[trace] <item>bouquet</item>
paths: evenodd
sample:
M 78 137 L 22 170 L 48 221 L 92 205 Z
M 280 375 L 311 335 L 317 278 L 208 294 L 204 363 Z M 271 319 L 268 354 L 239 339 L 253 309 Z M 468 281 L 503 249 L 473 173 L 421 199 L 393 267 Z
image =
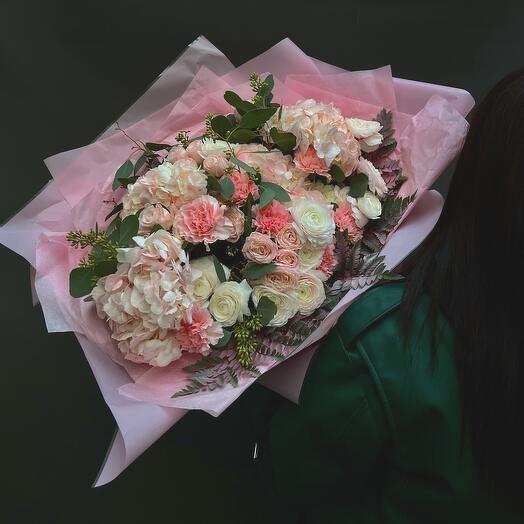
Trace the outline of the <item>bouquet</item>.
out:
M 296 353 L 321 339 L 348 305 L 363 291 L 380 280 L 397 278 L 391 271 L 425 237 L 438 217 L 442 200 L 427 188 L 459 150 L 467 128 L 463 115 L 472 107 L 470 95 L 460 90 L 393 79 L 389 68 L 351 74 L 309 58 L 287 40 L 237 70 L 207 40 L 200 38 L 169 68 L 141 99 L 92 145 L 47 159 L 54 181 L 0 231 L 0 240 L 26 257 L 37 272 L 33 283 L 50 331 L 75 331 L 120 428 L 97 483 L 110 481 L 189 409 L 202 409 L 217 416 L 256 379 Z M 300 355 L 276 369 L 281 371 L 272 387 L 277 390 L 301 386 Z M 189 66 L 195 77 L 185 78 Z

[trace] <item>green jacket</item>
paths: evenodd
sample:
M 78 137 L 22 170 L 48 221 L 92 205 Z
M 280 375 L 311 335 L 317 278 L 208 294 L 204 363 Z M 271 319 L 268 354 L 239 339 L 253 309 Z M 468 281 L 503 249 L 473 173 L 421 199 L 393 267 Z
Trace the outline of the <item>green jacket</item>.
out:
M 270 422 L 270 447 L 274 481 L 278 495 L 299 513 L 298 523 L 422 523 L 479 522 L 478 518 L 470 520 L 476 492 L 474 467 L 467 438 L 463 438 L 459 390 L 453 354 L 453 331 L 443 316 L 438 319 L 436 353 L 432 356 L 428 298 L 422 298 L 415 311 L 411 334 L 406 346 L 402 335 L 400 305 L 404 289 L 403 282 L 374 287 L 344 313 L 312 361 L 301 392 L 299 406 L 287 402 L 280 405 Z

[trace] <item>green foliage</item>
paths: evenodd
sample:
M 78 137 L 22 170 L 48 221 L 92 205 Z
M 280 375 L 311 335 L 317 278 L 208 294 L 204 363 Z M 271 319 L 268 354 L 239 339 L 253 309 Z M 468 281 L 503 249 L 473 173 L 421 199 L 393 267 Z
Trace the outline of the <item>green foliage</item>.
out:
M 254 104 L 250 102 L 244 100 L 237 94 L 231 91 L 226 91 L 224 95 L 224 99 L 233 107 L 237 110 L 237 112 L 241 115 L 255 108 Z
M 224 269 L 222 265 L 218 259 L 215 255 L 212 255 L 212 259 L 214 264 L 215 271 L 220 282 L 226 282 L 227 278 Z
M 129 215 L 123 219 L 118 230 L 118 244 L 123 247 L 128 247 L 132 242 L 132 238 L 137 235 L 139 227 L 139 221 L 137 215 Z
M 116 205 L 109 214 L 105 217 L 105 221 L 106 221 L 114 215 L 121 212 L 119 211 L 122 211 L 123 207 L 123 203 L 120 203 Z
M 218 115 L 213 117 L 210 122 L 211 128 L 216 135 L 222 139 L 227 140 L 228 133 L 233 129 L 233 125 L 226 116 L 222 115 Z
M 349 193 L 351 197 L 355 198 L 359 198 L 363 196 L 367 190 L 369 181 L 367 175 L 362 173 L 358 173 L 351 176 L 349 180 L 350 186 Z
M 257 134 L 253 131 L 249 129 L 241 128 L 236 128 L 231 131 L 227 137 L 229 142 L 234 143 L 249 143 L 257 138 Z
M 225 329 L 223 329 L 223 335 L 221 339 L 216 343 L 214 347 L 217 348 L 221 348 L 227 346 L 232 336 L 232 332 L 229 331 Z
M 260 317 L 260 321 L 264 326 L 268 325 L 275 315 L 277 311 L 277 306 L 272 300 L 265 296 L 262 296 L 258 302 L 257 307 L 257 313 Z
M 158 151 L 165 150 L 169 151 L 172 147 L 172 145 L 163 143 L 158 143 L 147 142 L 145 145 L 146 150 L 153 151 Z
M 229 160 L 234 164 L 242 169 L 248 173 L 252 175 L 258 175 L 258 174 L 257 170 L 253 167 L 247 164 L 236 157 L 232 156 Z
M 244 269 L 244 273 L 247 278 L 253 280 L 257 280 L 261 278 L 268 273 L 269 273 L 277 268 L 277 265 L 273 263 L 260 264 L 252 263 L 248 263 Z
M 115 190 L 122 186 L 122 181 L 127 179 L 133 175 L 134 169 L 133 163 L 128 159 L 119 167 L 115 174 L 114 181 L 113 179 L 112 189 Z
M 279 185 L 271 182 L 260 182 L 260 187 L 265 191 L 267 190 L 271 192 L 273 196 L 272 196 L 271 200 L 275 199 L 276 200 L 282 202 L 287 202 L 292 201 L 287 191 Z M 260 207 L 263 207 L 268 204 L 259 203 Z
M 95 284 L 93 281 L 94 273 L 92 267 L 77 267 L 71 271 L 69 278 L 69 290 L 72 297 L 79 298 L 88 295 L 92 290 Z
M 272 127 L 270 131 L 270 136 L 273 142 L 279 149 L 285 153 L 291 152 L 295 149 L 296 145 L 296 138 L 294 134 L 289 132 L 280 132 L 276 127 Z
M 222 177 L 219 183 L 222 195 L 224 196 L 224 198 L 228 199 L 234 194 L 235 190 L 234 184 L 230 178 L 226 176 Z
M 259 208 L 261 209 L 268 205 L 269 204 L 275 199 L 276 195 L 272 188 L 268 187 L 262 188 L 259 198 Z
M 251 129 L 258 129 L 270 119 L 278 109 L 275 107 L 270 107 L 268 108 L 260 108 L 251 110 L 244 114 L 241 118 L 239 126 L 244 128 Z
M 245 203 L 242 208 L 245 217 L 244 222 L 244 235 L 249 235 L 252 231 L 252 208 L 254 201 L 253 194 L 249 193 Z
M 382 142 L 377 150 L 369 153 L 365 153 L 365 157 L 375 163 L 378 160 L 386 157 L 395 150 L 397 146 L 397 142 L 394 137 L 395 131 L 393 127 L 393 113 L 383 108 L 375 118 L 381 125 L 380 133 L 383 138 Z
M 336 164 L 332 164 L 330 170 L 330 174 L 334 182 L 335 182 L 339 185 L 343 184 L 345 180 L 345 174 L 343 170 Z
M 148 158 L 148 154 L 144 153 L 138 158 L 134 166 L 134 174 L 136 175 L 141 169 L 145 164 Z

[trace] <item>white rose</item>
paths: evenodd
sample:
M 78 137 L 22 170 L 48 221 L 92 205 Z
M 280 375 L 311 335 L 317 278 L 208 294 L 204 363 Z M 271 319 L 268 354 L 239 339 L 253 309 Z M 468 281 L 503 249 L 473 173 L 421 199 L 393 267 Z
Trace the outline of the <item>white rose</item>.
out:
M 379 122 L 372 120 L 372 121 L 355 118 L 346 118 L 346 123 L 349 129 L 355 138 L 359 139 L 371 137 L 379 132 L 382 126 Z
M 252 289 L 245 279 L 241 283 L 233 282 L 234 281 L 220 283 L 216 288 L 210 300 L 208 309 L 215 319 L 224 326 L 231 326 L 243 320 L 244 315 L 248 316 L 251 314 L 248 304 Z
M 190 267 L 195 276 L 195 279 L 193 283 L 193 295 L 197 300 L 204 301 L 208 299 L 220 282 L 217 274 L 216 273 L 214 262 L 211 256 L 206 256 L 194 260 L 189 263 Z M 230 273 L 230 269 L 222 264 L 226 278 L 229 279 Z
M 210 155 L 215 154 L 221 152 L 225 152 L 229 151 L 229 147 L 227 142 L 222 140 L 214 140 L 206 138 L 202 140 L 202 143 L 200 151 L 202 157 L 205 158 Z
M 312 314 L 315 310 L 319 308 L 326 298 L 324 285 L 320 279 L 315 274 L 309 273 L 303 273 L 299 275 L 298 281 L 299 280 L 296 294 L 298 302 L 298 306 L 300 314 L 307 316 Z
M 257 306 L 260 299 L 263 296 L 267 297 L 275 303 L 277 310 L 275 315 L 269 323 L 268 326 L 282 326 L 288 322 L 298 311 L 298 302 L 296 296 L 291 293 L 283 293 L 264 285 L 254 286 L 252 295 L 255 306 Z
M 312 269 L 314 269 L 319 266 L 322 260 L 324 254 L 325 248 L 317 248 L 309 244 L 307 244 L 298 251 L 299 265 L 299 269 L 306 271 Z
M 358 163 L 358 172 L 365 174 L 368 178 L 368 183 L 370 191 L 382 198 L 387 192 L 387 187 L 381 174 L 379 170 L 367 159 L 361 158 Z
M 290 210 L 294 220 L 297 225 L 312 245 L 316 247 L 320 247 L 325 246 L 331 242 L 335 231 L 335 224 L 330 207 L 326 205 L 304 197 L 300 197 L 293 205 Z
M 380 200 L 374 195 L 371 192 L 367 191 L 363 197 L 357 199 L 357 207 L 367 218 L 371 220 L 379 218 L 382 212 L 382 206 Z
M 358 200 L 348 195 L 346 200 L 350 204 L 353 216 L 355 219 L 357 226 L 361 229 L 365 227 L 369 220 L 360 210 L 358 207 Z

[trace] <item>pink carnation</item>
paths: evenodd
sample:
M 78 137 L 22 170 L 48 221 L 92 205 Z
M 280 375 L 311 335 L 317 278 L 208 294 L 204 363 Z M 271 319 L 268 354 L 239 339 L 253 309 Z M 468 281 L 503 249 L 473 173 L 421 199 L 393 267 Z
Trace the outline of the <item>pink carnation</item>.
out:
M 182 321 L 180 329 L 174 334 L 180 344 L 182 351 L 186 351 L 206 355 L 210 352 L 210 345 L 216 344 L 223 335 L 223 331 L 221 325 L 213 319 L 207 309 L 195 305 L 192 311 L 192 322 Z
M 206 171 L 215 177 L 219 177 L 223 175 L 226 169 L 230 164 L 226 157 L 224 153 L 218 152 L 219 153 L 212 154 L 206 157 L 203 162 L 203 166 Z
M 351 206 L 347 203 L 344 203 L 338 207 L 334 214 L 334 218 L 336 226 L 343 231 L 347 231 L 349 238 L 352 242 L 357 242 L 362 239 L 363 234 L 361 229 L 358 226 L 352 212 Z
M 326 247 L 324 252 L 323 257 L 320 264 L 317 269 L 322 272 L 328 277 L 332 275 L 337 265 L 338 261 L 337 257 L 335 253 L 335 244 L 331 244 Z
M 235 191 L 232 197 L 233 202 L 239 204 L 243 204 L 246 200 L 250 192 L 255 200 L 259 195 L 258 188 L 254 181 L 244 172 L 234 171 L 230 176 L 231 179 L 235 188 Z
M 181 207 L 175 218 L 174 227 L 178 235 L 185 240 L 194 243 L 204 242 L 206 244 L 212 243 L 218 240 L 225 240 L 230 237 L 233 232 L 233 227 L 231 221 L 225 216 L 226 206 L 221 204 L 213 197 L 208 195 L 204 195 Z
M 324 160 L 318 157 L 314 147 L 310 145 L 307 150 L 297 152 L 294 159 L 294 163 L 298 168 L 307 173 L 327 174 L 329 170 Z
M 292 218 L 288 210 L 280 202 L 273 200 L 272 202 L 261 209 L 257 207 L 255 210 L 255 221 L 257 226 L 257 230 L 274 236 L 288 224 L 292 222 Z

